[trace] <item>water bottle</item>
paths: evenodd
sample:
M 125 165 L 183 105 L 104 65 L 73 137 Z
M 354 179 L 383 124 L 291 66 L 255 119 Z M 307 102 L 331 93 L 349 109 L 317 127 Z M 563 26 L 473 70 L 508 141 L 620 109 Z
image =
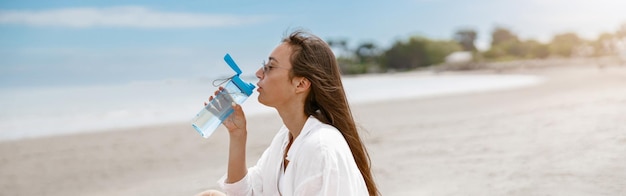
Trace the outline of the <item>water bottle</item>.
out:
M 255 87 L 252 83 L 248 83 L 242 80 L 239 76 L 242 72 L 229 54 L 226 54 L 224 58 L 225 62 L 237 73 L 229 79 L 223 89 L 193 118 L 192 125 L 204 138 L 208 138 L 229 115 L 233 113 L 232 103 L 242 104 L 252 93 Z

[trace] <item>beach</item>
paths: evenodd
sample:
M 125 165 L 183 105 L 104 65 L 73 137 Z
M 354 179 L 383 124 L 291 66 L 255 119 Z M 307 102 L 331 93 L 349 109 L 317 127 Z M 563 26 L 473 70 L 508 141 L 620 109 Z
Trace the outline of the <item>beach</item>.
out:
M 363 130 L 362 135 L 370 154 L 375 179 L 383 195 L 620 195 L 626 193 L 626 66 L 578 64 L 534 67 L 519 67 L 504 69 L 438 73 L 453 75 L 530 75 L 544 78 L 542 83 L 517 88 L 426 96 L 353 103 L 352 109 L 356 122 Z M 12 140 L 0 142 L 0 189 L 3 195 L 193 195 L 207 189 L 218 189 L 216 181 L 226 172 L 228 139 L 225 129 L 221 126 L 208 140 L 198 136 L 188 122 L 159 124 L 97 132 L 89 132 Z M 269 112 L 248 117 L 248 166 L 252 166 L 267 146 L 282 123 L 275 112 Z M 421 73 L 406 73 L 421 77 Z

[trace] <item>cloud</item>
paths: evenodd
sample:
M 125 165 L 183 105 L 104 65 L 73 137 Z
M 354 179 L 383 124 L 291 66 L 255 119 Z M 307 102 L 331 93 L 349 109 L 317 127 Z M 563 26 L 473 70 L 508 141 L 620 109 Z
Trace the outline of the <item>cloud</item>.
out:
M 24 11 L 0 10 L 0 24 L 11 24 L 33 26 L 46 26 L 63 27 L 80 28 L 103 27 L 119 27 L 142 28 L 189 28 L 216 27 L 237 26 L 264 22 L 272 18 L 268 16 L 246 16 L 191 13 L 169 12 L 161 12 L 138 6 L 124 6 L 122 7 L 98 8 L 73 8 L 49 10 L 37 11 Z

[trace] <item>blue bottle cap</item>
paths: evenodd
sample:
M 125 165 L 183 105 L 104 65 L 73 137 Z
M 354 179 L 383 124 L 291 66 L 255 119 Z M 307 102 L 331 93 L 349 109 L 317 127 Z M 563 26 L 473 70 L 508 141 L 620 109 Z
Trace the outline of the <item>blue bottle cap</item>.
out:
M 234 76 L 232 79 L 233 83 L 244 93 L 248 96 L 250 96 L 255 88 L 255 85 L 252 84 L 244 81 L 238 76 Z
M 235 71 L 237 76 L 241 74 L 242 72 L 240 68 L 238 66 L 234 61 L 231 56 L 227 53 L 224 57 L 224 59 L 229 66 Z
M 224 59 L 227 63 L 236 73 L 236 74 L 232 79 L 233 83 L 244 93 L 248 96 L 250 96 L 255 88 L 255 87 L 256 86 L 251 83 L 246 82 L 242 80 L 239 76 L 242 72 L 240 68 L 238 66 L 234 61 L 231 56 L 227 53 L 224 57 Z

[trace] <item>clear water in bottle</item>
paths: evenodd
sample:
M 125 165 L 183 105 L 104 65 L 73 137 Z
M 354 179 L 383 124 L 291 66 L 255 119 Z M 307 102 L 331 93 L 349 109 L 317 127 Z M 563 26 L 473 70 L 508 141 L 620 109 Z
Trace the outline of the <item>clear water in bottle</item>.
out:
M 233 111 L 232 104 L 234 102 L 240 104 L 244 102 L 248 97 L 247 95 L 240 91 L 232 81 L 227 83 L 223 90 L 216 95 L 212 101 L 210 101 L 204 109 L 199 112 L 193 120 L 192 126 L 200 133 L 203 137 L 208 138 Z
M 204 138 L 208 138 L 233 111 L 232 105 L 233 103 L 242 104 L 252 93 L 255 87 L 253 84 L 243 81 L 239 76 L 242 72 L 228 53 L 224 58 L 227 63 L 236 73 L 227 83 L 221 91 L 199 112 L 195 116 L 192 121 L 192 125 L 196 131 L 198 131 Z

